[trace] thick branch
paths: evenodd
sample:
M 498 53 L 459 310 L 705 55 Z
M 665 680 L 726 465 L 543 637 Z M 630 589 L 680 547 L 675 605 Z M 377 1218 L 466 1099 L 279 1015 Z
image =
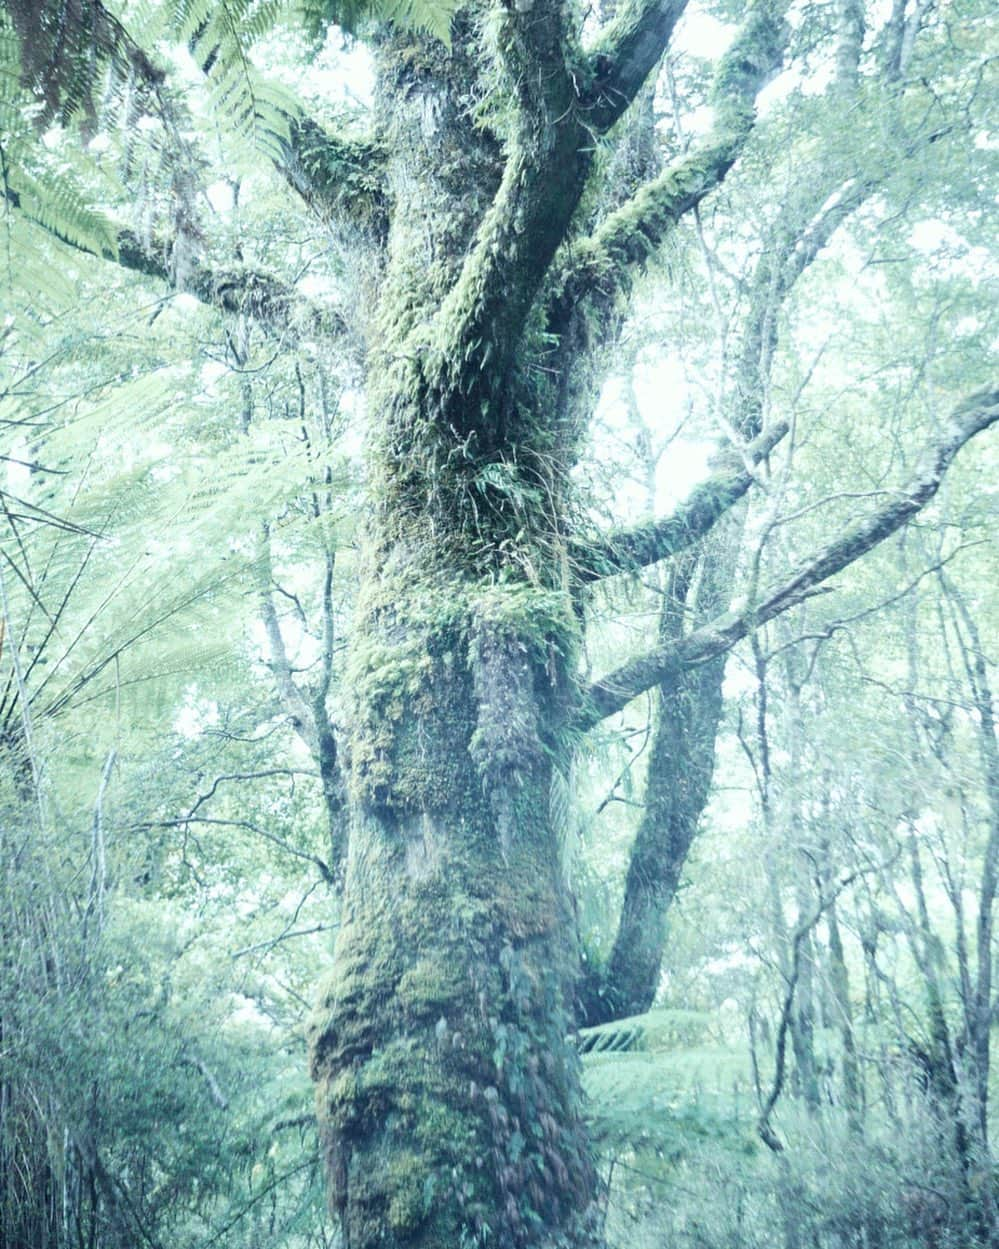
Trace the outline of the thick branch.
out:
M 594 51 L 592 59 L 597 74 L 591 94 L 588 122 L 596 130 L 603 134 L 617 121 L 635 97 L 664 54 L 676 24 L 686 8 L 687 0 L 640 0 L 627 6 L 607 31 Z
M 787 433 L 789 426 L 784 420 L 774 425 L 740 452 L 730 447 L 720 456 L 718 469 L 690 495 L 670 516 L 628 529 L 618 531 L 596 541 L 577 540 L 570 545 L 570 556 L 575 574 L 581 582 L 588 583 L 604 577 L 645 567 L 686 550 L 707 533 L 724 514 L 748 491 L 755 479 L 748 465 L 760 463 Z
M 591 237 L 573 245 L 571 257 L 556 286 L 557 293 L 551 319 L 556 326 L 563 324 L 583 299 L 597 294 L 611 303 L 634 269 L 642 265 L 680 220 L 722 182 L 740 154 L 755 124 L 755 97 L 780 66 L 785 43 L 784 4 L 779 0 L 754 6 L 732 46 L 720 62 L 712 91 L 716 122 L 704 140 L 676 164 L 638 190 L 632 198 L 604 220 Z
M 339 314 L 302 296 L 294 287 L 272 274 L 246 266 L 210 266 L 197 258 L 185 262 L 182 289 L 206 305 L 224 312 L 247 316 L 269 331 L 281 333 L 341 335 L 346 328 Z M 133 232 L 124 229 L 119 235 L 117 261 L 123 267 L 173 284 L 176 278 L 172 243 L 164 241 L 145 247 Z
M 929 444 L 911 481 L 888 503 L 848 529 L 840 537 L 818 552 L 798 573 L 772 590 L 762 601 L 722 616 L 675 644 L 661 646 L 622 665 L 592 685 L 576 722 L 584 731 L 627 705 L 631 700 L 653 686 L 673 684 L 682 672 L 726 651 L 757 627 L 796 605 L 830 577 L 844 569 L 903 526 L 933 499 L 952 460 L 967 441 L 999 420 L 999 388 L 989 388 L 968 398 L 951 415 L 936 438 Z
M 509 372 L 530 309 L 584 189 L 593 158 L 592 143 L 580 119 L 577 87 L 566 63 L 567 43 L 560 0 L 538 0 L 524 13 L 512 3 L 505 5 L 497 42 L 516 107 L 517 117 L 507 148 L 503 177 L 454 286 L 436 315 L 435 349 L 428 359 L 428 379 L 445 401 L 445 419 L 459 432 L 493 420 L 501 406 Z
M 94 97 L 102 80 L 98 68 L 108 60 L 131 78 L 145 94 L 144 103 L 161 122 L 170 141 L 163 150 L 170 160 L 175 186 L 200 183 L 198 155 L 184 134 L 184 117 L 166 86 L 166 75 L 100 0 L 94 0 L 79 11 L 48 4 L 7 3 L 19 33 L 27 83 L 45 100 L 43 119 L 82 107 L 91 125 L 97 125 L 98 105 Z M 106 254 L 127 269 L 162 279 L 187 291 L 209 306 L 249 316 L 271 331 L 340 335 L 346 326 L 337 314 L 302 297 L 294 287 L 269 274 L 241 266 L 215 267 L 198 255 L 201 232 L 192 218 L 191 190 L 186 191 L 177 218 L 188 226 L 171 238 L 153 240 L 146 246 L 130 229 L 121 230 Z M 291 144 L 284 145 L 285 161 L 275 160 L 278 169 L 308 200 L 307 183 L 314 199 L 321 195 L 328 207 L 350 205 L 357 210 L 363 197 L 371 220 L 383 220 L 384 210 L 371 152 L 363 143 L 333 139 L 308 119 L 290 121 Z M 68 246 L 86 250 L 32 216 L 14 188 L 4 186 L 5 199 Z
M 185 258 L 182 266 L 175 262 L 176 241 L 158 239 L 146 246 L 132 230 L 122 229 L 117 235 L 114 252 L 102 256 L 127 270 L 177 286 L 177 269 L 183 267 L 182 289 L 206 305 L 224 312 L 241 314 L 256 320 L 269 332 L 311 335 L 320 334 L 337 337 L 346 332 L 346 325 L 338 313 L 303 296 L 295 288 L 274 275 L 246 266 L 211 266 L 196 258 Z M 89 250 L 25 212 L 25 216 L 68 247 L 91 254 Z M 20 195 L 8 187 L 4 196 L 13 208 L 23 211 Z
M 308 118 L 297 118 L 290 123 L 288 142 L 281 144 L 282 156 L 276 167 L 307 204 L 323 217 L 344 219 L 378 240 L 383 238 L 387 229 L 387 208 L 383 175 L 384 151 L 376 142 L 333 135 Z

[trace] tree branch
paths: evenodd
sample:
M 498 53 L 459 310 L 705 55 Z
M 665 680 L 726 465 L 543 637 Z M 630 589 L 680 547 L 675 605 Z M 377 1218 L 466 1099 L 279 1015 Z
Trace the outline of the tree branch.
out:
M 345 322 L 334 310 L 305 298 L 291 285 L 272 274 L 245 265 L 211 266 L 198 258 L 185 261 L 186 268 L 180 288 L 206 305 L 227 313 L 245 315 L 272 331 L 309 335 L 321 333 L 338 336 L 346 332 Z M 146 247 L 131 230 L 121 230 L 117 242 L 117 262 L 124 268 L 174 284 L 177 276 L 173 262 L 174 242 L 160 239 Z
M 664 54 L 676 24 L 686 8 L 687 0 L 638 0 L 625 8 L 604 34 L 591 56 L 596 76 L 589 97 L 588 123 L 599 133 L 605 133 L 621 116 L 635 97 Z
M 537 0 L 524 8 L 506 0 L 497 37 L 500 59 L 517 110 L 507 148 L 503 175 L 493 202 L 483 218 L 454 285 L 436 315 L 432 351 L 427 354 L 426 379 L 441 401 L 443 421 L 460 434 L 495 423 L 503 406 L 508 376 L 529 312 L 582 195 L 593 160 L 593 144 L 581 112 L 581 99 L 566 60 L 569 43 L 559 0 Z
M 346 332 L 346 323 L 335 310 L 307 299 L 291 285 L 274 275 L 244 265 L 212 266 L 199 259 L 185 257 L 183 279 L 178 287 L 206 305 L 223 312 L 246 315 L 272 332 L 308 335 L 322 334 L 337 337 Z M 131 229 L 123 228 L 117 234 L 114 251 L 100 257 L 130 271 L 177 286 L 178 268 L 174 261 L 176 240 L 156 239 L 146 246 Z M 61 234 L 23 209 L 20 196 L 9 186 L 4 193 L 7 202 L 63 244 L 77 251 L 93 254 L 86 248 Z
M 311 208 L 324 217 L 338 217 L 346 220 L 378 239 L 384 238 L 388 223 L 383 170 L 384 151 L 377 142 L 333 135 L 309 118 L 299 117 L 290 121 L 288 141 L 281 144 L 281 157 L 275 165 L 289 184 Z
M 696 487 L 687 499 L 670 516 L 610 534 L 596 541 L 576 540 L 570 543 L 569 552 L 575 576 L 585 584 L 604 577 L 645 567 L 687 549 L 707 533 L 724 514 L 748 491 L 754 480 L 748 464 L 757 464 L 766 457 L 788 432 L 789 424 L 781 420 L 740 451 L 729 446 L 718 456 L 718 468 L 707 480 Z
M 813 556 L 794 576 L 778 585 L 761 601 L 719 617 L 677 643 L 659 647 L 624 664 L 592 685 L 577 718 L 577 727 L 584 731 L 618 710 L 653 685 L 672 685 L 682 672 L 730 649 L 757 627 L 803 601 L 834 574 L 847 567 L 899 529 L 927 505 L 940 487 L 944 474 L 959 450 L 975 435 L 999 421 L 999 388 L 988 388 L 969 397 L 954 410 L 935 439 L 929 443 L 912 478 L 892 500 L 857 523 Z
M 319 754 L 319 730 L 313 708 L 295 681 L 272 595 L 273 576 L 271 563 L 269 530 L 265 524 L 262 529 L 258 558 L 258 579 L 261 615 L 267 637 L 270 655 L 269 664 L 281 699 L 294 727 L 308 747 L 315 759 Z
M 180 1059 L 183 1064 L 193 1067 L 201 1074 L 208 1088 L 211 1099 L 215 1106 L 221 1110 L 229 1110 L 229 1101 L 218 1082 L 214 1073 L 200 1057 L 194 1054 L 187 1053 Z
M 754 126 L 756 96 L 780 66 L 785 44 L 784 2 L 763 0 L 753 7 L 738 36 L 719 64 L 711 94 L 716 119 L 708 136 L 683 159 L 637 191 L 631 199 L 606 218 L 591 237 L 573 245 L 568 264 L 555 284 L 556 294 L 550 319 L 556 326 L 563 325 L 581 300 L 598 293 L 608 303 L 626 283 L 630 272 L 644 263 L 684 215 L 722 182 L 740 154 Z
M 268 830 L 246 820 L 230 819 L 188 815 L 183 817 L 167 820 L 148 821 L 131 826 L 136 829 L 169 828 L 186 828 L 193 824 L 244 829 L 270 842 L 294 857 L 314 865 L 318 870 L 324 882 L 329 885 L 336 885 L 335 876 L 329 865 L 318 856 L 302 850 Z
M 174 99 L 166 89 L 166 73 L 146 53 L 100 0 L 94 0 L 81 11 L 55 13 L 51 4 L 7 3 L 19 34 L 27 78 L 33 91 L 44 99 L 43 119 L 80 108 L 96 126 L 98 106 L 94 94 L 101 80 L 98 67 L 108 61 L 137 82 L 170 139 L 169 153 L 175 186 L 199 182 L 199 163 Z M 192 191 L 182 194 L 176 237 L 143 243 L 132 230 L 122 229 L 105 255 L 130 271 L 161 279 L 193 295 L 208 306 L 253 317 L 270 330 L 340 335 L 346 326 L 334 311 L 305 299 L 294 287 L 267 273 L 242 266 L 212 266 L 194 253 L 202 237 L 193 215 Z M 321 197 L 328 207 L 350 205 L 357 212 L 363 199 L 372 222 L 385 215 L 371 148 L 359 142 L 333 139 L 308 119 L 289 119 L 291 141 L 281 146 L 283 159 L 274 158 L 276 167 L 310 203 Z M 15 189 L 5 185 L 3 192 L 8 203 L 62 242 L 78 250 L 87 250 L 31 214 Z M 65 66 L 89 64 L 91 79 L 82 85 L 67 80 Z M 64 44 L 50 50 L 55 31 Z

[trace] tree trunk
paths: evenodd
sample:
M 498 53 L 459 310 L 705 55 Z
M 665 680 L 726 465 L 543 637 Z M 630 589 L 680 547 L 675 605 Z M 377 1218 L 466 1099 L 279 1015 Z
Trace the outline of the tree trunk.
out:
M 322 997 L 312 1040 L 312 1062 L 334 1200 L 349 1249 L 376 1246 L 528 1245 L 583 1244 L 596 1183 L 579 1115 L 578 1063 L 568 1039 L 568 992 L 576 972 L 575 938 L 557 838 L 549 818 L 549 785 L 560 751 L 550 725 L 559 723 L 573 616 L 560 613 L 563 595 L 521 584 L 477 590 L 468 578 L 429 576 L 401 541 L 368 575 L 368 607 L 352 660 L 351 822 L 343 920 L 336 951 L 336 969 Z
M 714 766 L 715 742 L 721 716 L 724 655 L 686 673 L 675 690 L 658 690 L 643 811 L 631 853 L 620 918 L 607 968 L 588 975 L 581 992 L 584 1017 L 590 1025 L 645 1012 L 652 1006 L 659 984 L 666 941 L 667 917 L 709 793 Z M 743 528 L 744 509 L 737 508 L 707 543 L 693 605 L 697 621 L 714 616 L 726 608 Z M 669 640 L 683 636 L 693 559 L 675 565 L 666 592 L 660 623 L 660 639 Z
M 399 36 L 380 48 L 379 106 L 394 140 L 386 173 L 393 211 L 370 353 L 368 387 L 372 410 L 371 489 L 374 511 L 365 539 L 357 606 L 346 667 L 343 752 L 349 832 L 342 918 L 332 978 L 322 994 L 310 1044 L 332 1199 L 348 1248 L 587 1245 L 596 1184 L 580 1114 L 578 1059 L 568 1039 L 570 997 L 577 974 L 577 937 L 549 803 L 553 767 L 566 767 L 578 624 L 566 570 L 564 503 L 573 444 L 530 381 L 514 372 L 502 386 L 504 310 L 490 322 L 491 344 L 452 350 L 452 303 L 472 296 L 457 276 L 503 171 L 498 145 L 475 120 L 479 101 L 474 31 L 456 28 L 452 50 Z

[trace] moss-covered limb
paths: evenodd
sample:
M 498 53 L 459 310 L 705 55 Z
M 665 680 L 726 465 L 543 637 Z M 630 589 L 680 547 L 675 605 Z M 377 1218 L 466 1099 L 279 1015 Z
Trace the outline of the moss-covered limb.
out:
M 453 286 L 434 319 L 427 364 L 430 391 L 440 396 L 442 418 L 461 432 L 495 421 L 529 312 L 584 189 L 592 163 L 592 146 L 579 111 L 579 92 L 569 62 L 573 54 L 560 0 L 540 0 L 531 6 L 503 5 L 498 11 L 494 36 L 497 62 L 506 78 L 515 113 L 507 128 L 504 172 L 490 207 L 482 219 Z
M 336 338 L 347 332 L 345 322 L 336 310 L 312 301 L 275 275 L 244 265 L 213 265 L 189 253 L 190 241 L 166 238 L 143 242 L 132 230 L 122 229 L 117 233 L 114 250 L 102 257 L 129 271 L 176 285 L 208 306 L 225 312 L 242 314 L 256 320 L 267 332 L 315 334 Z M 66 246 L 79 250 L 86 249 L 50 230 L 46 222 L 33 219 Z M 22 210 L 20 196 L 8 187 L 5 199 L 16 209 Z
M 378 317 L 373 338 L 374 400 L 379 403 L 382 376 L 394 399 L 402 392 L 414 393 L 431 339 L 433 319 L 455 282 L 484 215 L 495 196 L 502 175 L 503 153 L 493 128 L 481 123 L 482 98 L 486 90 L 481 62 L 481 36 L 477 13 L 470 8 L 455 16 L 453 47 L 449 50 L 437 40 L 397 31 L 382 38 L 375 48 L 377 129 L 386 151 L 384 174 L 390 215 L 384 271 L 378 294 Z
M 802 602 L 828 578 L 843 570 L 898 530 L 923 509 L 937 493 L 947 469 L 961 448 L 973 437 L 999 421 L 999 388 L 988 388 L 969 397 L 954 410 L 937 436 L 926 446 L 915 473 L 903 487 L 894 492 L 890 501 L 847 529 L 808 560 L 795 575 L 776 586 L 758 602 L 719 617 L 691 633 L 679 643 L 660 646 L 624 664 L 592 685 L 576 720 L 576 729 L 585 730 L 620 710 L 641 693 L 658 685 L 674 685 L 683 672 L 726 652 L 755 628 Z
M 785 436 L 789 427 L 785 420 L 776 423 L 740 451 L 730 447 L 718 457 L 716 469 L 708 479 L 696 487 L 690 495 L 670 516 L 612 533 L 594 541 L 576 540 L 570 545 L 569 552 L 576 578 L 585 583 L 622 572 L 636 570 L 689 549 L 710 530 L 749 489 L 755 479 L 751 467 L 762 461 Z
M 593 77 L 586 101 L 588 123 L 597 133 L 606 133 L 627 109 L 663 56 L 676 25 L 686 8 L 687 0 L 636 0 L 623 6 L 617 17 L 604 33 L 590 55 Z
M 689 154 L 638 190 L 631 199 L 607 217 L 590 237 L 573 244 L 552 284 L 549 320 L 554 331 L 560 333 L 585 302 L 589 318 L 604 322 L 622 290 L 626 289 L 633 273 L 659 247 L 676 224 L 725 178 L 748 140 L 755 121 L 755 97 L 780 65 L 786 36 L 783 0 L 764 0 L 753 6 L 740 32 L 718 66 L 710 97 L 716 114 L 711 131 Z
M 305 202 L 324 218 L 345 220 L 375 240 L 383 240 L 387 229 L 387 205 L 385 181 L 385 152 L 375 139 L 348 138 L 332 134 L 309 118 L 297 118 L 290 123 L 288 140 L 281 144 L 282 155 L 277 168 Z
M 348 334 L 346 322 L 336 309 L 308 298 L 287 282 L 273 274 L 245 265 L 215 266 L 194 260 L 185 264 L 184 272 L 172 275 L 183 290 L 196 296 L 202 303 L 225 312 L 243 315 L 255 321 L 265 332 L 291 338 L 321 336 L 330 341 Z

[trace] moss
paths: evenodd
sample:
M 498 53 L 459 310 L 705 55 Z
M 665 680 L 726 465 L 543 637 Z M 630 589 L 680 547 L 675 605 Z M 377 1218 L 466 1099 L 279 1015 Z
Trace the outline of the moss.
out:
M 383 233 L 386 225 L 386 209 L 384 179 L 386 151 L 379 142 L 368 139 L 341 136 L 333 137 L 315 125 L 296 123 L 292 131 L 294 152 L 316 193 L 333 212 L 345 214 L 356 224 L 377 234 Z
M 393 567 L 390 558 L 360 604 L 361 617 L 345 674 L 349 700 L 351 793 L 355 800 L 385 805 L 401 813 L 441 809 L 470 797 L 461 761 L 468 749 L 502 767 L 506 741 L 510 746 L 506 766 L 521 767 L 540 747 L 538 734 L 529 727 L 538 717 L 532 671 L 541 672 L 549 688 L 574 652 L 579 627 L 567 593 L 514 578 L 441 576 L 423 581 L 410 566 Z M 520 670 L 522 715 L 511 716 L 506 688 Z M 519 743 L 513 741 L 515 724 L 523 722 Z
M 471 597 L 470 608 L 476 627 L 486 626 L 494 632 L 502 632 L 515 638 L 537 657 L 545 658 L 549 647 L 555 645 L 562 655 L 572 655 L 578 635 L 579 625 L 568 594 L 560 589 L 545 589 L 526 582 L 499 581 L 486 585 Z
M 464 988 L 459 971 L 454 964 L 444 965 L 438 960 L 423 958 L 413 964 L 401 977 L 396 990 L 397 998 L 407 1013 L 420 1014 L 439 1012 L 458 999 Z
M 401 1151 L 393 1157 L 390 1167 L 389 1183 L 391 1192 L 387 1214 L 388 1224 L 397 1232 L 412 1231 L 424 1221 L 428 1213 L 431 1188 L 428 1184 L 429 1177 L 424 1158 L 407 1151 Z

